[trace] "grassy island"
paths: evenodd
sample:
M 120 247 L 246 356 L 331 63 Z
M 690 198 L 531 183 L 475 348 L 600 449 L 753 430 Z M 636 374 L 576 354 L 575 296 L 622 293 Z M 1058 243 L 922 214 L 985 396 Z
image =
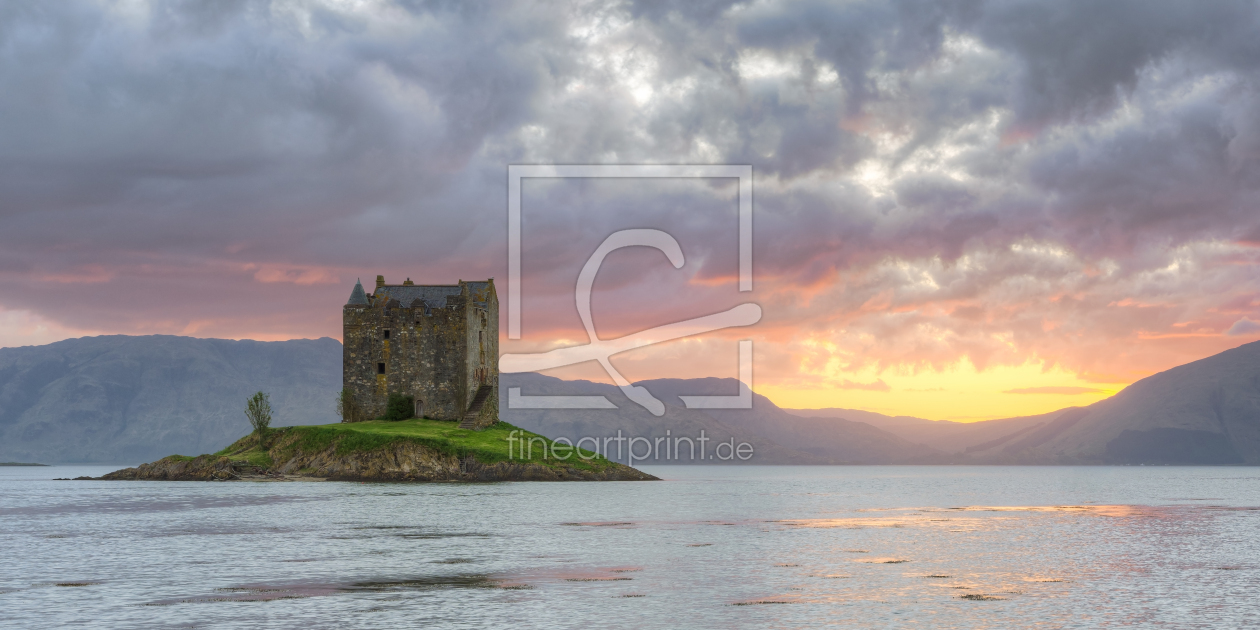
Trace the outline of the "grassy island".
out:
M 416 418 L 399 421 L 376 420 L 360 422 L 282 427 L 269 430 L 266 440 L 268 450 L 259 449 L 257 438 L 252 433 L 213 455 L 248 461 L 255 466 L 270 467 L 278 461 L 288 460 L 298 451 L 309 453 L 319 452 L 335 446 L 337 455 L 373 452 L 396 444 L 413 443 L 462 460 L 471 457 L 484 464 L 503 462 L 531 463 L 596 471 L 616 465 L 601 455 L 556 444 L 546 437 L 523 430 L 504 422 L 499 422 L 477 432 L 458 428 L 458 422 Z
M 575 448 L 501 422 L 478 431 L 459 428 L 457 422 L 415 418 L 398 421 L 378 421 L 283 427 L 268 430 L 261 446 L 257 433 L 251 433 L 216 453 L 194 457 L 173 455 L 152 463 L 106 475 L 106 479 L 189 480 L 215 480 L 288 477 L 372 481 L 620 480 L 650 480 L 656 478 L 589 451 Z

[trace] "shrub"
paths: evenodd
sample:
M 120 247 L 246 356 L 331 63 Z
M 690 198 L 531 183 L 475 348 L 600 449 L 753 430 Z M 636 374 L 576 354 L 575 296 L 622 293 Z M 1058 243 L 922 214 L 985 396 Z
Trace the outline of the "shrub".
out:
M 399 421 L 413 418 L 415 406 L 414 397 L 395 393 L 389 395 L 385 414 L 382 419 L 389 421 Z
M 259 448 L 265 448 L 265 439 L 272 417 L 272 411 L 269 400 L 269 395 L 259 391 L 248 399 L 245 412 L 258 437 Z

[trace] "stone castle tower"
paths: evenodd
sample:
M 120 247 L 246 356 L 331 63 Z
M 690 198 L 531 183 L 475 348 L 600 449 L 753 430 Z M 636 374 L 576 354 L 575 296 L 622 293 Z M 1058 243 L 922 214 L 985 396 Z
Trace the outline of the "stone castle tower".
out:
M 343 310 L 343 387 L 353 395 L 356 403 L 367 419 L 383 415 L 389 394 L 397 393 L 414 398 L 418 417 L 461 421 L 461 427 L 474 429 L 498 422 L 498 301 L 493 280 L 460 282 L 455 285 L 416 285 L 409 279 L 400 285 L 386 285 L 383 276 L 377 276 L 375 291 L 369 296 L 357 281 Z

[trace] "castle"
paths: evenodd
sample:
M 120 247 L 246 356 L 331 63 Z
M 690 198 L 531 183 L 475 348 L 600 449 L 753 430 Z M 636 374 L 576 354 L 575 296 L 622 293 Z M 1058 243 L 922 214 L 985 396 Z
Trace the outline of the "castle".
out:
M 374 293 L 369 296 L 357 281 L 343 310 L 343 387 L 352 397 L 362 420 L 382 416 L 390 393 L 413 397 L 416 417 L 461 421 L 461 428 L 478 429 L 498 421 L 498 303 L 493 278 L 486 281 L 461 281 L 454 285 L 415 285 L 409 278 L 400 285 L 389 285 L 378 274 Z

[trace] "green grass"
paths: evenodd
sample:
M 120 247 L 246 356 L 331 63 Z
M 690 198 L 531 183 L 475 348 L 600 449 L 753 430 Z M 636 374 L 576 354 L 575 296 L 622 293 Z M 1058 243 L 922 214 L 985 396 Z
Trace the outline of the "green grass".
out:
M 557 458 L 552 440 L 501 422 L 479 431 L 459 429 L 457 422 L 414 418 L 395 422 L 379 420 L 353 423 L 285 427 L 271 430 L 267 438 L 269 451 L 259 450 L 256 437 L 251 434 L 215 454 L 265 467 L 271 466 L 274 459 L 285 460 L 298 450 L 310 454 L 335 446 L 337 455 L 376 450 L 398 442 L 416 443 L 442 453 L 462 458 L 471 456 L 483 464 L 510 461 L 522 463 L 528 461 L 539 464 L 589 470 L 601 470 L 614 464 L 587 449 L 578 453 L 561 445 L 559 455 L 569 454 L 566 460 Z M 532 444 L 532 448 L 522 449 L 522 440 Z M 509 437 L 514 437 L 517 441 L 509 443 Z

